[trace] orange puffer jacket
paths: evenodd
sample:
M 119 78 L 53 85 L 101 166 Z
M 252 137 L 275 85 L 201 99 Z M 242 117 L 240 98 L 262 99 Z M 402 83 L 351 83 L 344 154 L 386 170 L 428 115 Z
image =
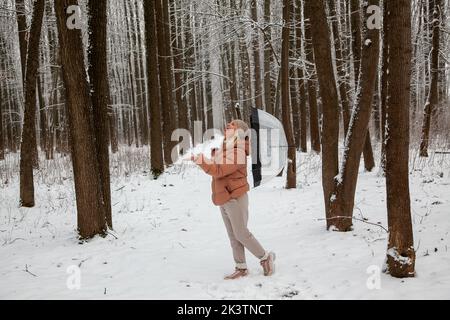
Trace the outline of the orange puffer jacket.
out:
M 229 147 L 227 151 L 227 146 L 225 143 L 221 149 L 212 153 L 212 159 L 208 159 L 202 154 L 195 162 L 202 168 L 204 172 L 212 176 L 212 201 L 217 206 L 222 206 L 230 200 L 239 198 L 250 190 L 247 178 L 247 157 L 249 154 L 249 141 L 245 139 L 245 142 L 239 142 L 234 144 L 234 147 Z

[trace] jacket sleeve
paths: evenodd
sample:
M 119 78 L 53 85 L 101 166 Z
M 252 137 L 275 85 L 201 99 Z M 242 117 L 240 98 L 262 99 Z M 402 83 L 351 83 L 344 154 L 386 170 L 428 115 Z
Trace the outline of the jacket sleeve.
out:
M 204 172 L 213 177 L 220 178 L 227 176 L 237 171 L 242 168 L 246 168 L 246 160 L 245 162 L 246 156 L 242 149 L 241 152 L 237 150 L 239 149 L 235 149 L 234 154 L 234 158 L 226 158 L 225 163 L 215 163 L 214 160 L 208 159 L 203 155 L 198 158 L 196 162 Z

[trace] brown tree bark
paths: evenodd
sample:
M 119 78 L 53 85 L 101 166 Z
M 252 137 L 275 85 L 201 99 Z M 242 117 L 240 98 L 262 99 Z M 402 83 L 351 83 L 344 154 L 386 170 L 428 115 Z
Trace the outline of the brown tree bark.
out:
M 17 133 L 19 130 L 20 117 L 18 117 L 19 107 L 18 109 L 17 87 L 14 91 L 12 85 L 6 80 L 14 75 L 11 74 L 14 69 L 11 65 L 11 63 L 8 58 L 11 56 L 7 54 L 8 47 L 5 36 L 4 34 L 0 34 L 0 73 L 4 76 L 0 76 L 0 91 L 3 96 L 3 114 L 5 122 L 4 124 L 5 146 L 9 153 L 16 153 L 17 149 Z
M 314 67 L 310 67 L 308 71 L 309 75 L 307 82 L 306 80 L 308 94 L 309 114 L 310 135 L 311 145 L 312 150 L 318 153 L 322 152 L 321 151 L 321 139 L 319 125 L 318 115 L 317 92 L 316 86 L 317 76 L 317 72 Z M 309 10 L 308 10 L 305 2 L 304 10 L 305 20 L 304 26 L 305 32 L 305 46 L 306 60 L 309 65 L 314 66 L 315 64 L 314 50 L 312 42 L 311 27 L 311 15 Z
M 37 93 L 39 105 L 38 109 L 40 128 L 40 139 L 39 139 L 41 150 L 45 150 L 47 145 L 47 136 L 48 138 L 47 129 L 48 131 L 47 125 L 48 121 L 47 120 L 47 113 L 46 109 L 45 100 L 43 94 L 42 82 L 40 77 L 38 74 L 37 79 Z
M 332 29 L 336 59 L 336 64 L 338 79 L 338 86 L 340 97 L 341 107 L 343 119 L 344 137 L 348 131 L 349 124 L 351 115 L 350 108 L 350 104 L 348 95 L 350 90 L 348 85 L 349 79 L 345 64 L 342 46 L 342 41 L 341 36 L 339 30 L 339 23 L 337 15 L 336 5 L 334 0 L 328 0 L 328 4 L 330 12 L 332 19 Z
M 33 165 L 36 149 L 36 127 L 35 123 L 36 113 L 36 93 L 37 73 L 39 65 L 39 48 L 43 17 L 45 5 L 45 0 L 38 0 L 34 3 L 33 12 L 33 16 L 30 29 L 30 41 L 27 50 L 27 64 L 25 82 L 25 103 L 24 118 L 20 158 L 20 202 L 22 207 L 35 207 L 34 196 Z
M 151 172 L 156 180 L 164 171 L 162 132 L 161 123 L 161 113 L 159 85 L 158 70 L 158 51 L 156 29 L 155 6 L 155 1 L 144 1 L 145 37 L 147 52 L 147 65 L 148 88 L 149 99 L 150 121 L 151 121 L 150 128 Z
M 19 35 L 19 45 L 21 65 L 23 85 L 25 86 L 27 56 L 28 34 L 27 21 L 25 4 L 25 0 L 16 0 L 15 5 L 17 17 L 17 23 Z
M 62 151 L 64 127 L 63 123 L 60 119 L 60 115 L 65 114 L 64 87 L 62 84 L 62 77 L 61 57 L 59 46 L 52 50 L 53 63 L 58 67 L 53 69 L 52 81 L 53 83 L 53 90 L 51 95 L 52 115 L 52 124 L 51 129 L 53 138 L 49 141 L 48 151 L 50 158 L 53 158 L 54 149 L 59 152 Z M 55 28 L 48 33 L 49 40 L 51 39 L 56 43 L 58 37 L 56 23 L 55 24 Z M 50 7 L 47 11 L 47 18 L 50 17 L 52 13 Z M 64 107 L 58 107 L 61 103 Z
M 157 0 L 155 2 L 156 20 L 158 44 L 158 51 L 160 79 L 160 84 L 161 88 L 160 92 L 161 96 L 163 120 L 163 140 L 164 148 L 163 152 L 164 158 L 165 165 L 171 165 L 172 161 L 171 157 L 172 149 L 175 145 L 171 140 L 172 133 L 176 126 L 175 112 L 172 93 L 173 93 L 172 74 L 171 60 L 170 29 L 168 7 L 168 0 Z
M 248 121 L 249 116 L 252 103 L 251 102 L 252 92 L 251 87 L 251 83 L 250 60 L 248 50 L 245 41 L 244 37 L 243 30 L 239 40 L 239 49 L 240 61 L 241 73 L 242 93 L 242 101 L 241 105 L 242 111 L 241 120 Z
M 396 277 L 414 277 L 415 255 L 411 217 L 409 182 L 409 120 L 412 49 L 411 40 L 411 2 L 407 0 L 398 0 L 388 2 L 388 9 L 390 13 L 387 20 L 389 31 L 389 59 L 388 92 L 393 94 L 388 94 L 387 109 L 386 174 L 387 208 L 388 216 L 389 235 L 387 257 L 387 272 Z
M 361 61 L 362 43 L 361 32 L 362 28 L 361 19 L 361 13 L 360 0 L 350 0 L 351 17 L 352 39 L 352 45 L 353 59 L 355 75 L 355 88 L 358 88 L 359 83 L 359 79 L 361 72 Z M 365 169 L 370 172 L 375 167 L 375 163 L 374 159 L 370 133 L 369 128 L 366 135 L 366 139 L 363 152 Z
M 237 79 L 238 79 L 236 68 L 235 49 L 235 42 L 231 42 L 227 47 L 228 67 L 228 74 L 231 80 L 230 83 L 230 102 L 231 114 L 233 119 L 237 119 L 238 117 L 236 105 L 239 103 L 238 88 L 238 83 Z
M 254 86 L 255 87 L 254 94 L 255 107 L 259 109 L 263 109 L 263 98 L 261 74 L 261 60 L 260 56 L 259 33 L 259 29 L 257 26 L 254 28 L 254 32 L 252 42 L 253 49 L 254 71 L 254 75 L 255 79 Z M 256 0 L 251 0 L 251 10 L 252 18 L 255 24 L 258 24 L 258 8 Z
M 382 141 L 381 146 L 380 165 L 383 175 L 385 172 L 385 157 L 386 135 L 386 109 L 388 94 L 388 87 L 387 83 L 388 73 L 389 47 L 389 32 L 387 23 L 383 23 L 383 34 L 382 41 L 383 45 L 382 52 L 382 59 L 381 82 L 381 104 L 380 108 L 381 116 L 381 137 Z M 387 21 L 388 17 L 387 1 L 383 1 L 383 21 Z
M 8 124 L 4 125 L 4 120 L 3 116 L 4 116 L 3 112 L 5 112 L 8 99 L 5 92 L 5 86 L 3 83 L 3 79 L 0 78 L 0 160 L 5 160 L 5 149 L 7 145 L 6 141 L 8 135 L 7 132 Z M 4 52 L 4 42 L 3 35 L 0 34 L 0 73 L 3 73 L 4 68 L 3 66 L 6 55 Z M 5 116 L 5 120 L 7 119 Z
M 186 17 L 185 22 L 185 45 L 186 47 L 184 51 L 186 55 L 186 68 L 193 70 L 195 69 L 195 47 L 193 37 L 193 30 L 190 7 L 189 9 L 189 13 Z M 187 76 L 189 95 L 188 95 L 190 111 L 191 132 L 193 144 L 195 144 L 194 137 L 194 125 L 197 120 L 198 122 L 200 118 L 197 105 L 197 88 L 195 79 L 196 75 L 192 73 Z M 233 103 L 233 107 L 238 101 L 236 93 L 236 99 Z M 234 57 L 234 50 L 232 50 L 232 60 Z M 233 84 L 236 85 L 236 81 L 233 81 Z
M 264 18 L 266 25 L 265 32 L 266 34 L 264 50 L 264 96 L 266 112 L 273 114 L 274 112 L 274 102 L 273 96 L 275 89 L 271 76 L 272 72 L 271 67 L 272 69 L 273 52 L 270 43 L 272 40 L 271 33 L 271 29 L 268 25 L 271 21 L 271 0 L 264 0 Z
M 114 154 L 118 152 L 119 148 L 118 138 L 117 125 L 117 118 L 116 114 L 113 110 L 109 110 L 108 115 L 109 133 L 110 137 L 111 151 Z
M 12 98 L 14 94 L 9 85 L 5 89 L 6 96 L 8 97 L 8 108 L 9 120 L 6 127 L 9 152 L 13 153 L 17 153 L 18 146 L 18 142 L 20 135 L 20 130 L 19 126 L 14 123 L 21 120 L 15 115 L 18 111 L 17 101 Z
M 305 9 L 308 13 L 307 16 L 310 17 L 312 39 L 314 50 L 315 61 L 323 107 L 322 142 L 322 182 L 324 195 L 326 215 L 329 219 L 330 200 L 334 187 L 334 178 L 338 172 L 338 155 L 339 133 L 339 105 L 331 51 L 330 36 L 324 2 L 315 0 L 305 0 Z
M 374 93 L 373 102 L 373 113 L 372 111 L 373 116 L 373 120 L 374 132 L 375 140 L 377 143 L 380 142 L 381 138 L 381 105 L 380 94 L 379 85 L 380 77 L 378 74 L 376 81 L 375 87 L 376 89 Z
M 89 0 L 88 4 L 89 14 L 88 20 L 89 32 L 89 50 L 88 48 L 89 73 L 93 113 L 93 117 L 95 125 L 96 151 L 101 183 L 103 200 L 102 206 L 108 227 L 112 229 L 111 191 L 110 186 L 109 153 L 108 111 L 110 92 L 108 80 L 107 51 L 107 0 Z
M 125 25 L 127 44 L 131 49 L 126 54 L 126 63 L 127 67 L 125 71 L 125 80 L 128 87 L 126 93 L 128 103 L 131 107 L 127 111 L 128 135 L 129 147 L 134 142 L 136 148 L 139 148 L 140 144 L 140 140 L 139 127 L 137 119 L 137 112 L 140 107 L 138 104 L 136 75 L 138 70 L 136 57 L 134 53 L 137 49 L 136 43 L 134 41 L 136 33 L 133 22 L 133 17 L 136 13 L 132 10 L 130 1 L 123 2 L 125 18 Z
M 18 0 L 15 2 L 16 10 L 16 18 L 18 27 L 19 41 L 19 50 L 20 54 L 22 75 L 23 87 L 23 91 L 25 96 L 26 75 L 27 59 L 27 54 L 29 38 L 29 33 L 27 24 L 26 9 L 24 0 Z M 38 169 L 38 153 L 37 146 L 36 129 L 36 125 L 33 121 L 34 130 L 27 132 L 31 135 L 27 138 L 31 140 L 30 143 L 33 149 L 33 168 Z
M 133 21 L 134 25 L 134 39 L 137 48 L 135 54 L 135 70 L 137 70 L 137 102 L 139 110 L 139 119 L 141 138 L 142 144 L 146 146 L 149 145 L 149 132 L 148 99 L 146 92 L 145 80 L 144 53 L 142 49 L 143 45 L 142 27 L 141 27 L 139 11 L 140 10 L 139 6 L 140 0 L 136 0 L 132 3 L 134 12 L 135 12 Z
M 282 117 L 281 98 L 281 78 L 282 80 L 281 73 L 281 65 L 278 72 L 278 74 L 276 84 L 275 96 L 274 115 L 276 117 L 279 119 L 283 118 Z
M 307 151 L 307 119 L 306 96 L 306 82 L 304 78 L 304 71 L 302 65 L 298 70 L 298 74 L 299 104 L 300 109 L 299 112 L 299 124 L 300 128 L 297 139 L 299 145 L 300 151 L 306 153 Z M 302 56 L 302 11 L 303 13 L 301 0 L 297 2 L 296 15 L 297 24 L 296 27 L 296 47 L 298 55 Z
M 77 207 L 77 216 L 79 236 L 83 239 L 87 239 L 99 234 L 104 234 L 107 227 L 105 216 L 102 207 L 102 186 L 96 148 L 96 143 L 91 100 L 84 61 L 81 30 L 67 28 L 66 23 L 68 16 L 66 7 L 78 4 L 77 0 L 54 0 L 57 22 L 61 57 L 66 96 L 66 101 L 68 109 L 73 169 Z
M 364 160 L 364 164 L 366 171 L 371 172 L 374 168 L 375 167 L 375 163 L 372 145 L 371 139 L 371 135 L 368 127 L 366 135 L 366 138 L 363 151 Z
M 289 62 L 290 36 L 290 27 L 289 27 L 291 16 L 291 12 L 293 12 L 293 0 L 283 0 L 283 19 L 284 23 L 282 31 L 282 35 L 281 80 L 281 89 L 282 111 L 283 124 L 287 139 L 288 147 L 287 183 L 285 188 L 289 189 L 296 188 L 296 151 L 294 137 L 292 128 L 291 117 L 290 95 L 289 74 L 290 65 Z
M 350 12 L 351 20 L 352 44 L 353 59 L 355 78 L 355 87 L 359 86 L 358 85 L 358 81 L 360 76 L 361 54 L 362 45 L 361 30 L 362 25 L 361 24 L 361 16 L 360 0 L 350 0 L 350 6 L 351 14 Z
M 51 69 L 51 82 L 50 91 L 48 92 L 49 98 L 49 108 L 47 114 L 47 119 L 48 123 L 47 134 L 45 149 L 46 159 L 50 160 L 54 158 L 54 153 L 55 139 L 58 146 L 60 143 L 59 114 L 59 104 L 61 100 L 59 92 L 62 91 L 59 89 L 61 74 L 61 65 L 58 45 L 54 45 L 49 50 L 49 55 L 50 63 L 54 66 Z M 51 25 L 47 25 L 47 35 L 49 43 L 57 44 L 57 35 L 56 24 L 54 21 Z M 54 20 L 53 9 L 53 3 L 49 0 L 46 4 L 45 15 L 46 22 Z
M 181 27 L 181 18 L 177 16 L 175 4 L 175 0 L 170 0 L 172 7 L 174 11 L 171 13 L 172 25 L 171 23 L 172 31 L 172 43 L 174 43 L 173 50 L 173 64 L 175 69 L 182 70 L 184 69 L 183 52 L 182 36 Z M 183 129 L 189 130 L 188 113 L 188 108 L 184 93 L 183 86 L 184 81 L 182 72 L 177 71 L 174 73 L 175 83 L 175 92 L 176 102 L 178 109 L 178 128 Z
M 298 69 L 296 65 L 290 67 L 289 74 L 290 96 L 290 103 L 292 115 L 292 123 L 294 139 L 296 148 L 299 149 L 300 143 L 300 98 L 298 84 Z M 296 25 L 299 21 L 296 21 L 296 10 L 293 2 L 292 6 L 291 19 L 291 25 L 296 27 L 291 27 L 290 34 L 290 43 L 289 41 L 290 51 L 295 58 L 299 55 L 296 51 L 297 47 L 297 29 Z
M 428 151 L 430 135 L 431 120 L 433 113 L 439 105 L 439 65 L 440 35 L 440 22 L 441 0 L 433 0 L 434 5 L 433 10 L 432 36 L 431 59 L 430 71 L 431 75 L 431 80 L 426 105 L 425 103 L 424 111 L 420 149 L 420 157 L 428 157 Z
M 131 125 L 133 132 L 134 140 L 136 148 L 140 148 L 140 140 L 139 127 L 137 117 L 137 113 L 139 109 L 139 106 L 137 102 L 136 83 L 135 75 L 136 69 L 133 69 L 131 61 L 132 61 L 131 57 L 131 53 L 128 62 L 129 60 L 129 82 L 131 90 L 130 95 L 132 108 L 131 108 L 130 112 L 132 120 L 132 127 Z M 132 42 L 129 43 L 132 45 Z
M 4 131 L 3 120 L 3 103 L 4 99 L 3 94 L 3 90 L 4 89 L 0 88 L 0 160 L 4 160 L 5 158 L 5 147 L 3 129 Z M 0 85 L 1 87 L 1 82 Z
M 349 125 L 349 129 L 346 137 L 342 165 L 338 176 L 335 182 L 335 189 L 332 198 L 327 228 L 333 226 L 339 231 L 350 231 L 352 226 L 352 220 L 356 187 L 357 182 L 359 165 L 365 142 L 365 135 L 370 122 L 371 113 L 377 75 L 379 58 L 379 29 L 375 29 L 369 30 L 364 22 L 363 32 L 364 36 L 364 46 L 362 47 L 361 68 L 358 93 L 355 105 Z M 379 0 L 368 0 L 363 7 L 365 15 L 366 22 L 372 13 L 367 13 L 367 8 L 371 5 L 379 5 Z

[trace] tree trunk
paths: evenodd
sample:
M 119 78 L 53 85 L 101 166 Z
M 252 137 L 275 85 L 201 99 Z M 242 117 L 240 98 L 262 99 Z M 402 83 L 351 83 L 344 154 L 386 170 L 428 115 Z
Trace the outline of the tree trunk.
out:
M 93 116 L 95 127 L 96 154 L 99 168 L 103 199 L 103 208 L 104 214 L 108 227 L 112 229 L 111 197 L 110 182 L 109 157 L 108 114 L 108 108 L 110 93 L 108 79 L 107 52 L 107 0 L 89 0 L 88 4 L 89 12 L 88 22 L 89 28 L 89 48 L 88 52 L 89 70 L 89 75 L 91 87 L 91 92 L 93 112 Z
M 307 151 L 307 119 L 306 96 L 306 90 L 305 88 L 306 82 L 304 78 L 304 70 L 302 65 L 298 70 L 298 76 L 299 100 L 300 98 L 299 104 L 300 108 L 299 119 L 300 130 L 298 133 L 298 138 L 300 151 L 306 153 Z M 298 55 L 303 57 L 302 48 L 302 19 L 303 21 L 302 12 L 302 7 L 303 5 L 301 1 L 297 2 L 296 15 L 297 19 L 296 34 L 296 47 Z
M 51 108 L 49 111 L 49 115 L 51 119 L 51 125 L 49 126 L 46 150 L 46 159 L 54 159 L 55 141 L 56 143 L 56 149 L 61 151 L 61 136 L 60 121 L 59 117 L 61 108 L 59 106 L 60 103 L 65 103 L 61 96 L 60 81 L 62 77 L 60 50 L 58 47 L 53 47 L 50 53 L 52 63 L 56 66 L 52 70 L 52 90 L 50 93 L 50 104 Z M 48 40 L 54 43 L 57 43 L 57 30 L 55 24 L 55 28 L 48 28 Z M 46 12 L 46 19 L 54 19 L 52 15 L 52 8 L 53 4 L 48 3 Z
M 25 86 L 26 71 L 27 55 L 27 29 L 28 31 L 27 25 L 27 21 L 25 4 L 25 0 L 15 0 L 15 4 L 17 19 L 17 23 L 19 34 L 19 41 L 20 57 L 21 63 L 22 77 L 23 85 Z
M 25 96 L 26 75 L 27 61 L 27 54 L 29 37 L 29 33 L 27 23 L 26 9 L 24 0 L 17 0 L 15 4 L 16 6 L 16 18 L 18 27 L 19 41 L 19 50 L 20 54 L 22 75 L 23 91 Z M 36 125 L 34 121 L 33 123 L 34 131 L 29 131 L 29 136 L 26 138 L 32 141 L 29 143 L 31 144 L 33 155 L 32 153 L 33 168 L 38 169 L 38 153 L 37 146 L 36 129 Z
M 259 39 L 259 27 L 255 27 L 252 41 L 253 43 L 254 72 L 255 82 L 254 84 L 255 88 L 255 107 L 259 109 L 263 109 L 263 95 L 262 91 L 261 68 L 260 48 Z M 258 9 L 257 0 L 251 0 L 251 12 L 254 23 L 258 24 Z
M 193 28 L 192 26 L 191 11 L 189 7 L 189 13 L 186 17 L 185 22 L 185 47 L 186 47 L 184 51 L 186 56 L 186 68 L 193 70 L 195 69 L 195 48 L 193 36 Z M 190 109 L 191 131 L 193 145 L 195 145 L 194 136 L 195 122 L 200 120 L 197 108 L 197 102 L 196 81 L 193 79 L 197 76 L 193 73 L 187 75 L 186 79 L 189 84 L 188 88 L 189 92 L 188 96 Z M 233 85 L 236 85 L 237 81 L 233 81 Z M 234 49 L 232 52 L 232 57 L 234 57 Z M 237 103 L 237 94 L 236 99 L 233 104 Z
M 270 44 L 272 40 L 271 33 L 271 29 L 269 25 L 271 21 L 271 0 L 264 0 L 264 19 L 267 26 L 265 30 L 266 35 L 264 51 L 264 90 L 265 108 L 268 113 L 273 114 L 273 94 L 275 90 L 271 76 L 272 72 L 272 62 L 273 56 L 272 49 Z
M 175 145 L 171 140 L 172 133 L 176 126 L 175 122 L 175 112 L 173 104 L 173 97 L 172 72 L 171 63 L 170 30 L 167 0 L 163 0 L 163 5 L 160 0 L 156 0 L 155 3 L 156 18 L 157 34 L 158 42 L 157 40 L 158 49 L 160 80 L 162 109 L 163 111 L 163 126 L 164 148 L 163 152 L 165 165 L 171 165 L 175 159 L 171 159 L 171 155 L 172 149 Z
M 144 1 L 145 34 L 147 53 L 147 67 L 148 87 L 150 118 L 151 123 L 150 126 L 151 165 L 151 172 L 156 180 L 164 171 L 162 132 L 161 123 L 161 111 L 159 90 L 158 65 L 158 53 L 156 29 L 155 2 L 153 1 Z
M 36 144 L 36 128 L 35 124 L 36 110 L 36 93 L 37 73 L 39 65 L 39 48 L 43 17 L 45 5 L 45 0 L 38 0 L 34 2 L 33 15 L 30 31 L 30 42 L 27 51 L 27 64 L 25 82 L 25 105 L 20 160 L 20 202 L 22 207 L 34 207 L 34 193 L 33 166 Z
M 241 67 L 241 80 L 242 86 L 242 101 L 241 106 L 242 110 L 241 119 L 249 123 L 250 110 L 252 105 L 251 101 L 252 97 L 251 74 L 251 68 L 249 54 L 245 38 L 245 31 L 242 27 L 239 36 L 239 51 Z M 240 0 L 240 9 L 237 9 L 240 14 L 243 15 L 243 0 Z
M 287 177 L 286 189 L 296 188 L 296 151 L 291 119 L 290 95 L 289 74 L 289 70 L 290 66 L 289 61 L 290 37 L 290 30 L 289 26 L 290 22 L 290 17 L 293 7 L 293 0 L 283 0 L 283 17 L 284 25 L 282 31 L 282 51 L 281 82 L 282 117 L 288 145 L 288 154 Z
M 7 130 L 8 124 L 4 125 L 3 120 L 3 113 L 6 109 L 6 102 L 9 100 L 5 93 L 5 87 L 3 83 L 3 79 L 0 78 L 0 160 L 5 160 L 5 148 L 7 144 L 4 143 L 7 138 Z M 0 73 L 4 73 L 4 67 L 3 69 L 4 61 L 6 55 L 4 52 L 4 40 L 3 35 L 0 34 Z
M 219 130 L 225 126 L 223 109 L 224 111 L 224 105 L 222 84 L 222 80 L 218 74 L 220 74 L 221 57 L 221 46 L 219 37 L 216 32 L 208 32 L 206 36 L 208 44 L 207 48 L 208 52 L 207 57 L 210 66 L 206 69 L 210 72 L 208 76 L 210 88 L 208 91 L 210 102 L 207 109 L 210 110 L 208 121 L 208 128 L 214 128 Z M 208 22 L 212 24 L 212 21 Z
M 54 0 L 57 20 L 61 57 L 68 110 L 73 168 L 76 195 L 78 228 L 79 234 L 82 239 L 87 239 L 99 234 L 104 234 L 107 227 L 105 218 L 101 203 L 103 198 L 98 161 L 96 150 L 96 143 L 92 109 L 92 102 L 89 93 L 89 86 L 84 62 L 81 30 L 67 28 L 66 23 L 68 16 L 66 8 L 72 5 L 78 5 L 77 0 Z
M 367 130 L 365 142 L 363 151 L 364 159 L 364 164 L 366 171 L 371 172 L 375 166 L 375 162 L 374 158 L 370 132 L 369 127 Z
M 136 69 L 133 68 L 133 64 L 132 63 L 133 58 L 130 54 L 129 61 L 129 69 L 128 67 L 129 73 L 129 81 L 131 90 L 130 94 L 132 107 L 130 111 L 132 119 L 132 128 L 133 130 L 134 140 L 136 148 L 139 148 L 140 144 L 139 143 L 140 134 L 139 133 L 139 127 L 137 117 L 137 110 L 139 110 L 139 106 L 137 103 L 136 82 L 135 75 Z M 132 45 L 132 43 L 130 40 L 130 44 Z
M 311 26 L 311 19 L 309 10 L 308 10 L 305 1 L 304 13 L 305 17 L 308 21 L 305 20 L 304 26 L 305 32 L 305 47 L 306 59 L 307 63 L 311 66 L 308 72 L 310 76 L 307 81 L 307 85 L 309 108 L 309 115 L 310 133 L 311 147 L 314 152 L 321 153 L 321 141 L 319 125 L 318 114 L 317 93 L 316 84 L 317 76 L 317 72 L 314 67 L 315 63 L 314 50 L 312 43 Z
M 294 67 L 290 67 L 289 74 L 290 96 L 291 115 L 292 121 L 294 140 L 297 151 L 300 146 L 300 108 L 299 99 L 298 78 L 298 70 L 297 66 L 292 66 Z M 291 29 L 289 42 L 290 50 L 296 58 L 298 54 L 296 51 L 296 47 L 297 27 Z M 293 3 L 292 5 L 291 20 L 291 24 L 295 25 L 299 23 L 296 19 L 296 11 Z
M 375 135 L 375 139 L 377 143 L 380 142 L 381 138 L 381 124 L 380 103 L 380 97 L 379 82 L 380 78 L 378 74 L 376 81 L 375 87 L 376 89 L 374 93 L 373 104 L 373 122 Z
M 428 157 L 428 151 L 430 135 L 431 119 L 433 113 L 438 106 L 439 102 L 439 61 L 440 39 L 440 22 L 441 0 L 433 0 L 434 4 L 433 13 L 433 25 L 432 40 L 430 74 L 431 72 L 431 82 L 427 99 L 424 109 L 424 113 L 420 149 L 420 157 Z
M 114 154 L 118 152 L 118 138 L 116 112 L 115 114 L 114 110 L 109 110 L 108 113 L 108 117 L 109 129 L 111 148 L 111 152 Z
M 236 119 L 238 118 L 236 105 L 239 101 L 238 90 L 238 86 L 236 66 L 235 55 L 235 42 L 231 42 L 227 47 L 228 65 L 228 74 L 231 80 L 230 87 L 230 106 L 231 110 L 232 118 Z
M 48 138 L 47 132 L 48 128 L 47 127 L 48 120 L 47 122 L 47 114 L 44 96 L 43 95 L 43 91 L 41 78 L 38 74 L 37 77 L 37 93 L 39 104 L 38 110 L 40 126 L 40 139 L 39 139 L 41 150 L 45 150 L 47 145 L 47 136 Z
M 322 142 L 322 181 L 324 194 L 325 206 L 327 218 L 329 218 L 330 200 L 334 186 L 334 179 L 338 172 L 338 155 L 339 133 L 339 105 L 331 51 L 330 36 L 324 2 L 315 0 L 306 0 L 306 5 L 305 9 L 308 13 L 307 15 L 310 19 L 316 67 L 323 107 Z
M 360 0 L 350 0 L 351 17 L 352 39 L 352 45 L 353 57 L 355 76 L 355 89 L 358 85 L 361 72 L 361 55 L 362 45 L 361 30 L 362 26 L 361 21 L 361 13 Z M 366 139 L 363 152 L 365 169 L 370 172 L 375 166 L 370 133 L 369 128 L 366 135 Z
M 339 24 L 335 2 L 334 0 L 328 0 L 328 4 L 330 9 L 330 14 L 332 18 L 332 30 L 334 42 L 334 46 L 336 59 L 336 64 L 338 80 L 338 86 L 340 97 L 343 121 L 344 133 L 344 139 L 347 133 L 351 115 L 350 112 L 349 91 L 349 79 L 344 59 L 340 32 L 339 31 Z
M 181 18 L 177 17 L 175 4 L 175 0 L 171 0 L 173 7 L 173 11 L 171 15 L 172 19 L 172 38 L 173 36 L 172 42 L 174 43 L 173 50 L 173 58 L 174 68 L 180 70 L 184 70 L 183 55 L 182 35 L 181 28 Z M 189 130 L 188 113 L 188 108 L 186 100 L 183 94 L 183 73 L 180 71 L 176 71 L 174 75 L 175 79 L 175 85 L 176 89 L 175 94 L 178 110 L 178 117 L 179 129 L 184 129 Z
M 5 158 L 5 146 L 4 142 L 3 125 L 3 100 L 4 102 L 3 92 L 2 88 L 0 88 L 0 160 L 4 160 Z M 1 87 L 1 83 L 0 82 L 0 87 Z
M 388 23 L 383 23 L 383 35 L 382 40 L 383 44 L 382 53 L 382 59 L 381 82 L 381 138 L 382 142 L 381 145 L 380 166 L 383 174 L 385 174 L 385 160 L 386 132 L 386 108 L 388 95 L 387 88 L 388 69 L 389 47 L 389 42 L 388 38 L 389 36 Z M 383 21 L 387 21 L 388 17 L 387 1 L 383 1 Z
M 328 222 L 328 227 L 333 226 L 339 231 L 347 231 L 351 230 L 354 205 L 354 201 L 360 161 L 365 142 L 365 135 L 370 122 L 371 113 L 377 75 L 379 58 L 379 30 L 375 28 L 370 31 L 364 23 L 363 31 L 364 37 L 364 45 L 362 49 L 361 68 L 358 92 L 355 105 L 349 125 L 349 129 L 346 137 L 342 165 L 338 176 L 335 182 L 335 189 L 329 215 L 331 218 Z M 379 0 L 370 0 L 364 4 L 365 20 L 366 22 L 372 14 L 367 12 L 367 8 L 371 5 L 379 5 Z
M 387 103 L 386 156 L 386 183 L 389 235 L 387 255 L 387 272 L 396 277 L 414 277 L 415 256 L 411 218 L 409 183 L 409 120 L 412 49 L 411 42 L 411 2 L 407 0 L 398 0 L 388 2 L 388 9 L 389 13 L 387 21 L 389 30 L 389 61 L 388 90 L 389 94 Z
M 143 46 L 143 42 L 142 29 L 140 21 L 141 15 L 140 13 L 139 0 L 135 0 L 133 3 L 133 8 L 135 12 L 133 21 L 134 25 L 134 38 L 137 48 L 135 54 L 135 68 L 137 71 L 137 78 L 138 76 L 137 85 L 137 103 L 139 107 L 139 120 L 142 144 L 146 146 L 149 144 L 149 127 L 148 106 L 145 82 L 146 82 L 145 75 L 144 59 Z
M 360 4 L 360 0 L 350 0 L 351 20 L 352 42 L 352 47 L 354 68 L 354 72 L 355 88 L 358 87 L 358 82 L 360 75 L 361 53 L 362 46 L 361 29 L 362 24 L 361 23 L 361 16 L 360 18 L 361 11 Z

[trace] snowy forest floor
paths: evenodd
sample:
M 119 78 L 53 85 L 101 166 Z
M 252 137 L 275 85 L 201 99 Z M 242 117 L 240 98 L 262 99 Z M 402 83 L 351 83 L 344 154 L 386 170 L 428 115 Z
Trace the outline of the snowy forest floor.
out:
M 277 253 L 276 275 L 264 278 L 257 260 L 247 252 L 250 276 L 236 281 L 221 280 L 234 267 L 227 235 L 218 209 L 210 202 L 210 178 L 194 167 L 178 172 L 176 167 L 154 182 L 142 169 L 119 177 L 115 170 L 128 171 L 129 162 L 118 161 L 113 165 L 112 194 L 114 231 L 104 239 L 99 237 L 80 245 L 75 231 L 76 217 L 74 188 L 68 165 L 55 165 L 45 161 L 36 175 L 36 207 L 32 209 L 18 208 L 19 185 L 17 177 L 8 179 L 3 176 L 0 185 L 0 299 L 450 299 L 450 156 L 422 162 L 416 159 L 411 167 L 411 197 L 415 244 L 417 250 L 416 277 L 409 279 L 395 279 L 381 272 L 378 290 L 367 284 L 382 267 L 386 253 L 387 234 L 381 227 L 354 220 L 354 231 L 346 233 L 328 232 L 325 227 L 322 189 L 320 181 L 320 160 L 318 156 L 300 154 L 297 190 L 284 190 L 285 178 L 275 178 L 265 185 L 250 192 L 250 229 L 263 245 Z M 360 172 L 354 217 L 387 227 L 384 181 L 376 168 L 373 173 Z M 68 286 L 73 265 L 80 267 L 80 289 L 71 290 Z M 138 157 L 133 161 L 144 161 Z

